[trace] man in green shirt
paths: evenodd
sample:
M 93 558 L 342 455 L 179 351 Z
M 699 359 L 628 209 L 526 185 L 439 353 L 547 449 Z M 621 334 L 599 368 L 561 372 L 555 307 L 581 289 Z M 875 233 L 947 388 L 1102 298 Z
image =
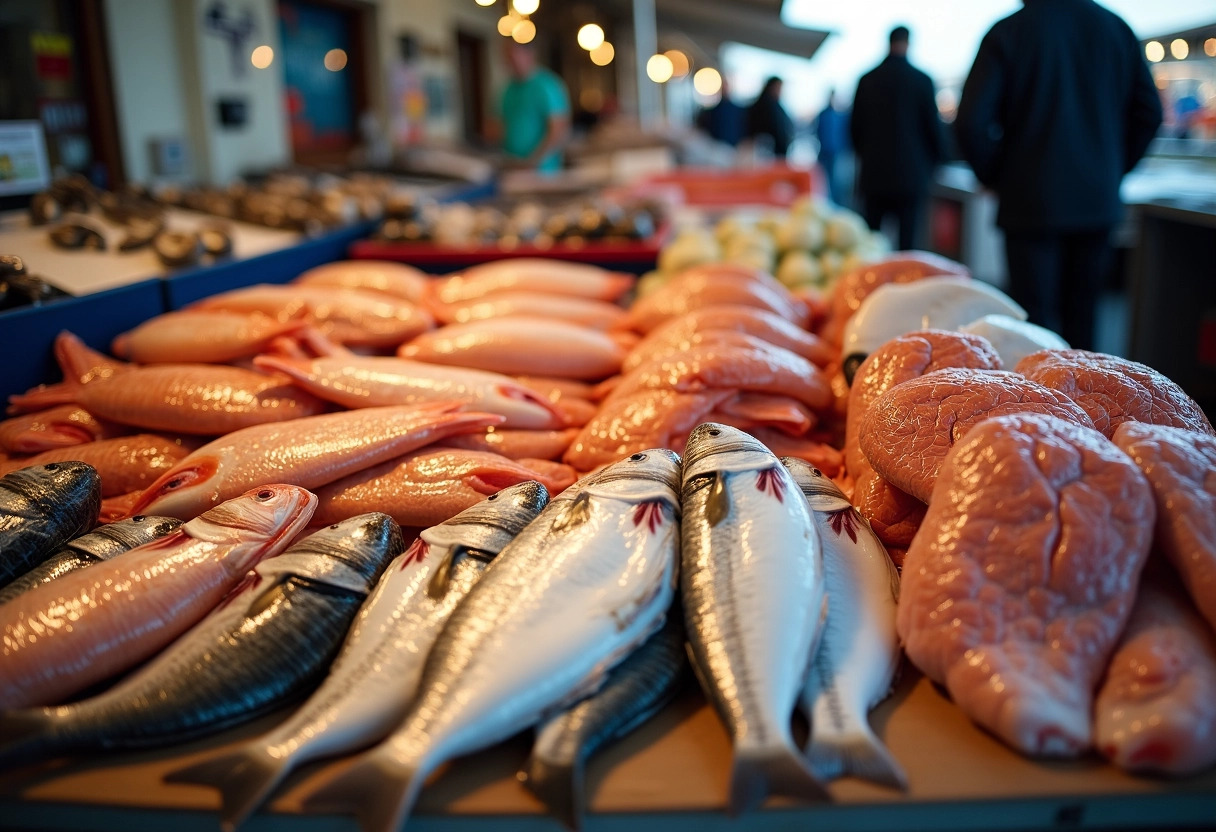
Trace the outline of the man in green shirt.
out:
M 505 153 L 524 166 L 547 172 L 560 171 L 562 163 L 561 149 L 568 137 L 570 126 L 570 106 L 566 86 L 558 76 L 546 68 L 538 66 L 532 44 L 521 44 L 506 39 L 505 51 L 512 78 L 504 90 L 501 99 L 502 142 Z

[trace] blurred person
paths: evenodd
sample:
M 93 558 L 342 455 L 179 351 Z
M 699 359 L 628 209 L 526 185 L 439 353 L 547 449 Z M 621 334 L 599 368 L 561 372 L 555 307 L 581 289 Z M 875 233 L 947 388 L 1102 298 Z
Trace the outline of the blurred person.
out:
M 697 119 L 697 125 L 715 140 L 736 147 L 744 137 L 746 122 L 746 111 L 730 97 L 728 82 L 724 76 L 721 82 L 720 99 L 714 106 L 702 110 Z
M 841 185 L 839 168 L 841 159 L 848 149 L 848 114 L 838 107 L 835 89 L 830 89 L 828 96 L 827 106 L 816 116 L 814 128 L 819 145 L 818 160 L 824 171 L 831 200 L 838 205 L 847 206 L 846 188 Z
M 906 26 L 897 26 L 889 34 L 889 54 L 879 65 L 860 79 L 854 99 L 850 125 L 850 137 L 860 166 L 859 189 L 863 202 L 863 215 L 871 229 L 879 231 L 886 216 L 894 216 L 899 224 L 898 245 L 901 250 L 916 248 L 933 170 L 945 157 L 944 133 L 937 109 L 933 82 L 928 75 L 911 65 L 907 57 L 910 33 Z
M 771 140 L 774 155 L 780 159 L 785 159 L 794 136 L 793 122 L 780 103 L 783 81 L 777 77 L 770 77 L 765 83 L 760 93 L 747 111 L 747 131 L 749 136 L 753 138 L 765 136 Z
M 999 199 L 997 223 L 1004 231 L 1010 295 L 1027 310 L 1030 320 L 1060 333 L 1074 348 L 1093 349 L 1095 307 L 1112 258 L 1111 233 L 1122 213 L 1119 192 L 1121 179 L 1143 156 L 1162 121 L 1161 101 L 1135 35 L 1121 18 L 1090 0 L 1024 0 L 1024 8 L 995 24 L 984 38 L 962 92 L 955 128 L 961 152 L 983 184 L 995 191 Z
M 522 44 L 510 39 L 504 39 L 504 53 L 511 77 L 501 96 L 500 105 L 501 144 L 506 155 L 523 167 L 549 173 L 559 171 L 562 166 L 562 150 L 570 134 L 571 112 L 568 91 L 563 81 L 549 69 L 538 65 L 533 43 Z
M 1192 137 L 1192 131 L 1198 122 L 1202 114 L 1202 108 L 1196 95 L 1189 91 L 1177 99 L 1174 104 L 1175 132 L 1175 137 L 1179 139 L 1188 139 Z

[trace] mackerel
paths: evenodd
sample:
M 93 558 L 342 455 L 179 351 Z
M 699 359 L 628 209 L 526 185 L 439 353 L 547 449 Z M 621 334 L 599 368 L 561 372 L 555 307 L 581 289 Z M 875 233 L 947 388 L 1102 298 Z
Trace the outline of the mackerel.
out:
M 0 588 L 39 564 L 70 539 L 86 532 L 96 523 L 100 512 L 101 482 L 96 469 L 82 462 L 68 461 L 26 467 L 15 470 L 0 478 Z

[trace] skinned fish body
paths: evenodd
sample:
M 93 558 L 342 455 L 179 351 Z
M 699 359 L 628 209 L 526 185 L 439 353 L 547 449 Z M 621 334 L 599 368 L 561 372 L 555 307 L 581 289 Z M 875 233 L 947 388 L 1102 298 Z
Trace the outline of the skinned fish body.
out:
M 170 534 L 87 569 L 80 570 L 28 591 L 0 608 L 0 711 L 27 706 L 55 704 L 148 658 L 205 617 L 256 563 L 281 551 L 306 526 L 316 506 L 316 497 L 298 486 L 266 484 L 206 512 Z
M 614 304 L 594 299 L 532 292 L 502 292 L 471 301 L 467 301 L 437 309 L 437 316 L 445 323 L 464 323 L 493 318 L 520 316 L 530 316 L 556 319 L 598 330 L 607 330 L 626 315 L 624 309 Z
M 850 775 L 897 788 L 906 788 L 906 775 L 868 726 L 867 712 L 889 694 L 901 656 L 895 626 L 899 576 L 883 545 L 840 489 L 818 469 L 799 459 L 781 459 L 806 498 L 823 548 L 826 589 L 829 605 L 824 631 L 802 694 L 802 707 L 812 725 L 807 754 L 812 768 L 823 781 Z
M 688 671 L 683 618 L 678 609 L 673 609 L 662 628 L 609 673 L 603 687 L 595 694 L 553 717 L 538 728 L 531 755 L 517 776 L 568 828 L 579 829 L 586 810 L 584 779 L 585 762 L 599 749 L 631 733 L 651 718 L 675 697 L 687 679 Z
M 599 688 L 607 672 L 660 627 L 673 597 L 678 539 L 678 457 L 668 450 L 647 450 L 615 464 L 563 491 L 500 555 L 454 613 L 431 650 L 416 697 L 397 731 L 339 778 L 308 799 L 309 808 L 357 812 L 363 829 L 385 831 L 399 829 L 427 776 L 444 761 L 496 743 Z
M 306 324 L 300 320 L 278 320 L 267 315 L 222 311 L 184 310 L 163 313 L 117 337 L 111 346 L 116 355 L 141 364 L 225 363 L 252 356 L 264 350 L 275 338 L 296 332 Z
M 681 588 L 692 661 L 703 688 L 730 733 L 734 746 L 729 805 L 735 815 L 758 805 L 768 793 L 823 799 L 825 793 L 795 745 L 789 723 L 821 632 L 825 592 L 824 568 L 820 542 L 806 503 L 788 470 L 757 440 L 737 430 L 715 423 L 702 423 L 688 437 L 683 475 L 683 527 Z
M 504 292 L 522 291 L 614 301 L 633 287 L 634 279 L 631 275 L 607 271 L 597 267 L 565 261 L 542 258 L 511 258 L 481 264 L 432 284 L 434 298 L 445 304 L 454 304 Z
M 33 588 L 53 581 L 71 572 L 96 564 L 161 537 L 175 530 L 181 523 L 178 519 L 153 516 L 137 516 L 126 520 L 102 525 L 92 532 L 73 539 L 39 565 L 26 572 L 0 590 L 0 605 Z
M 101 478 L 101 493 L 103 498 L 109 498 L 145 488 L 190 453 L 191 447 L 187 442 L 155 434 L 135 434 L 87 443 L 73 447 L 48 450 L 20 462 L 0 463 L 0 474 L 14 464 L 43 465 L 53 463 L 82 462 L 93 467 Z
M 401 263 L 377 260 L 349 260 L 327 263 L 307 270 L 292 281 L 294 285 L 311 286 L 320 286 L 380 292 L 418 304 L 424 299 L 427 287 L 432 278 L 418 269 Z
M 500 415 L 452 412 L 452 406 L 438 404 L 433 406 L 368 408 L 248 428 L 224 436 L 191 453 L 150 485 L 132 508 L 132 513 L 153 513 L 189 519 L 261 482 L 279 478 L 305 488 L 317 488 L 361 469 L 383 462 L 452 434 L 479 429 L 502 422 Z
M 0 589 L 53 555 L 59 546 L 91 529 L 98 519 L 101 499 L 101 482 L 96 470 L 81 461 L 47 463 L 20 468 L 0 478 Z
M 425 530 L 411 548 L 391 563 L 369 599 L 361 609 L 324 684 L 283 725 L 239 750 L 170 775 L 173 781 L 215 785 L 222 797 L 221 823 L 229 832 L 244 822 L 292 770 L 311 760 L 357 750 L 381 740 L 398 725 L 412 699 L 432 644 L 455 608 L 481 576 L 490 561 L 542 510 L 549 497 L 543 486 L 531 481 L 505 489 L 439 526 Z
M 303 693 L 323 675 L 356 613 L 389 560 L 404 549 L 399 527 L 383 514 L 367 514 L 321 530 L 296 543 L 281 555 L 260 561 L 214 611 L 143 667 L 98 696 L 61 706 L 11 711 L 0 717 L 0 767 L 73 750 L 151 747 L 175 743 L 252 719 Z
M 125 430 L 116 425 L 99 422 L 85 409 L 75 405 L 68 404 L 31 414 L 22 415 L 0 422 L 0 451 L 19 454 L 36 454 L 44 451 L 69 447 L 119 435 Z

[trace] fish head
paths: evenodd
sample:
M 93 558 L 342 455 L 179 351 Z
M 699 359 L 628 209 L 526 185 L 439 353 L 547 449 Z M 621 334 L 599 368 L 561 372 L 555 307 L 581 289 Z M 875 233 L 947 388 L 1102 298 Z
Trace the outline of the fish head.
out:
M 549 502 L 549 492 L 542 483 L 529 480 L 500 490 L 441 524 L 423 531 L 423 538 L 430 544 L 450 547 L 459 546 L 495 555 L 530 524 Z
M 708 422 L 699 425 L 690 433 L 686 445 L 682 479 L 685 484 L 694 479 L 712 474 L 745 471 L 761 471 L 779 465 L 774 454 L 757 439 L 744 431 L 718 423 Z
M 582 494 L 591 494 L 636 502 L 643 501 L 663 500 L 678 508 L 680 485 L 680 457 L 675 452 L 665 448 L 653 448 L 637 452 L 605 468 L 572 487 Z
M 294 563 L 308 563 L 308 577 L 361 591 L 367 591 L 391 560 L 404 551 L 405 544 L 399 525 L 388 515 L 378 512 L 372 512 L 353 517 L 320 529 L 296 542 L 274 561 L 289 559 Z M 272 561 L 265 561 L 260 570 Z
M 811 509 L 817 511 L 834 511 L 851 505 L 843 491 L 827 475 L 807 461 L 792 457 L 783 457 L 779 460 L 789 471 L 795 482 L 806 498 Z
M 101 496 L 101 481 L 98 472 L 89 464 L 79 461 L 63 461 L 25 467 L 11 471 L 0 480 L 6 490 L 19 494 L 35 505 L 46 507 L 73 505 L 86 501 L 95 505 L 93 523 L 100 508 Z
M 107 560 L 128 550 L 165 536 L 179 527 L 182 521 L 171 517 L 143 515 L 137 515 L 129 518 L 101 526 L 96 531 L 73 540 L 67 547 L 77 552 L 88 555 L 99 560 Z
M 261 542 L 259 549 L 264 552 L 290 540 L 306 526 L 317 506 L 317 497 L 302 487 L 285 484 L 267 484 L 250 490 L 203 513 L 182 525 L 180 531 L 195 539 L 215 543 Z
M 510 424 L 530 429 L 545 429 L 562 428 L 566 426 L 567 420 L 561 410 L 552 402 L 535 391 L 516 383 L 505 381 L 488 386 L 484 400 L 477 403 L 480 408 L 508 417 Z
M 130 509 L 130 514 L 156 514 L 188 520 L 219 503 L 219 459 L 212 455 L 191 454 L 160 477 L 148 487 Z

